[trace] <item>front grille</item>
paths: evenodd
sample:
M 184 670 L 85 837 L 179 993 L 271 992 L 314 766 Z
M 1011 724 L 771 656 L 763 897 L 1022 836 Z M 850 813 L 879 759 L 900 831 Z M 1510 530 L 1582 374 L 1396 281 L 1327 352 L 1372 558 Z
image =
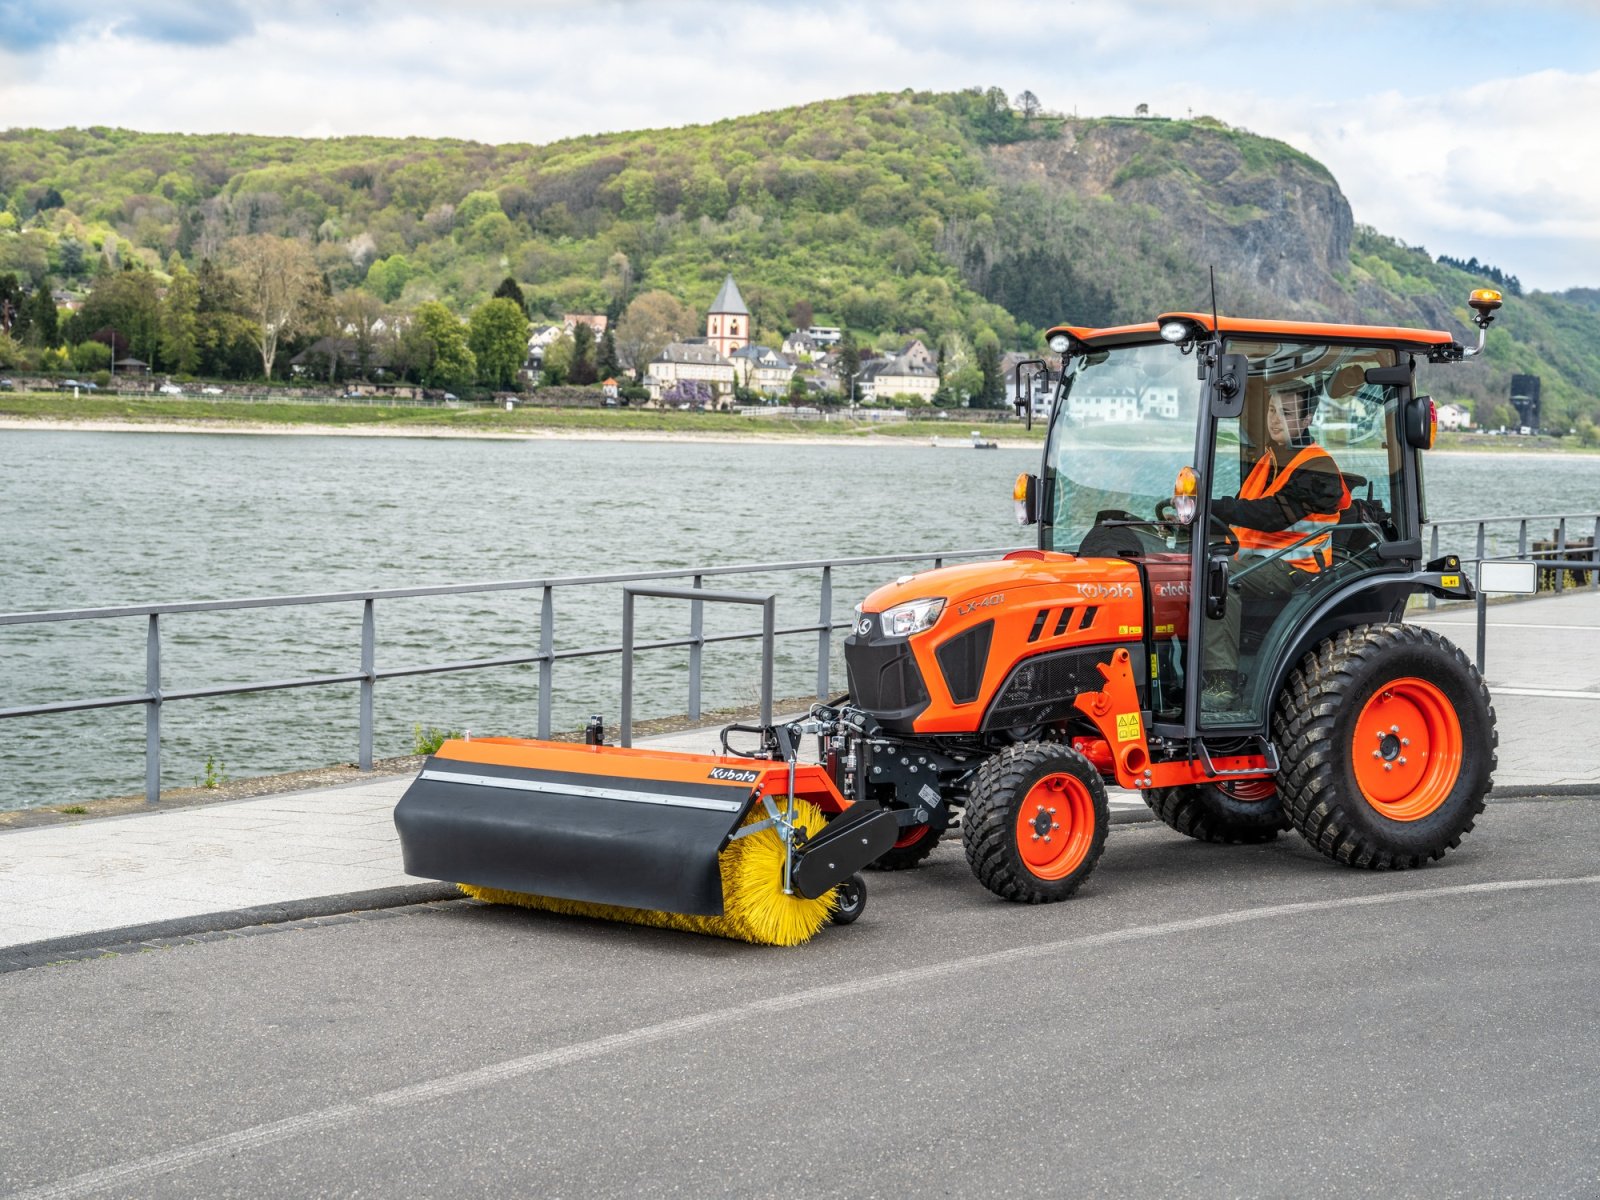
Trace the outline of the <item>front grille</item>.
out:
M 1105 680 L 1096 667 L 1109 663 L 1117 649 L 1126 648 L 1138 662 L 1143 649 L 1138 642 L 1121 645 L 1104 645 L 1040 654 L 1024 660 L 1014 668 L 1002 686 L 984 721 L 983 729 L 999 729 L 1057 720 L 1076 712 L 1073 701 L 1078 694 L 1101 691 Z
M 878 716 L 908 716 L 926 706 L 929 696 L 908 642 L 903 639 L 872 644 L 855 635 L 845 639 L 844 656 L 851 697 L 856 707 Z
M 992 618 L 946 641 L 936 649 L 935 654 L 953 701 L 957 704 L 966 704 L 978 699 L 995 623 Z

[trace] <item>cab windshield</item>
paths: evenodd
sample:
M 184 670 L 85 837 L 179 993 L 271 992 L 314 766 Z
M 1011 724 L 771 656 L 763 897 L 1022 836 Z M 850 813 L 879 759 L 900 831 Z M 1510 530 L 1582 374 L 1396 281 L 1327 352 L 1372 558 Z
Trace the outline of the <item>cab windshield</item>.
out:
M 1111 521 L 1152 522 L 1169 505 L 1179 469 L 1193 464 L 1203 385 L 1194 356 L 1166 342 L 1095 351 L 1072 358 L 1061 380 L 1045 460 L 1044 547 L 1077 554 L 1090 531 Z M 1168 525 L 1166 534 L 1187 538 L 1186 528 Z

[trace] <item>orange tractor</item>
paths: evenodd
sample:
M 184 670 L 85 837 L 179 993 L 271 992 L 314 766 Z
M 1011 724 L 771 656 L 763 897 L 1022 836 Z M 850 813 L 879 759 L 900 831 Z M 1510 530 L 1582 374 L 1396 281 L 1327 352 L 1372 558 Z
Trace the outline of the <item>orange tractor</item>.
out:
M 1456 556 L 1424 562 L 1422 453 L 1435 441 L 1434 404 L 1412 388 L 1416 362 L 1451 363 L 1480 352 L 1501 297 L 1486 290 L 1471 295 L 1479 341 L 1470 349 L 1440 331 L 1167 314 L 1150 323 L 1101 329 L 1060 326 L 1047 333 L 1060 376 L 1040 361 L 1017 368 L 1020 410 L 1043 377 L 1054 390 L 1042 471 L 1016 481 L 1017 517 L 1039 528 L 1037 548 L 906 577 L 866 597 L 844 646 L 850 693 L 795 724 L 759 730 L 755 754 L 701 757 L 501 739 L 446 743 L 396 810 L 410 872 L 471 882 L 482 896 L 673 924 L 664 914 L 697 914 L 705 929 L 760 941 L 801 941 L 823 922 L 855 919 L 866 896 L 860 868 L 904 869 L 923 861 L 958 818 L 966 857 L 979 881 L 1004 899 L 1035 904 L 1067 898 L 1093 870 L 1107 836 L 1107 783 L 1138 792 L 1167 825 L 1201 841 L 1260 842 L 1291 826 L 1322 854 L 1353 867 L 1408 868 L 1442 856 L 1471 829 L 1491 785 L 1497 733 L 1486 687 L 1467 657 L 1440 635 L 1401 621 L 1412 595 L 1473 596 Z M 765 838 L 764 893 L 738 893 L 730 853 Z M 783 911 L 779 936 L 731 926 Z M 821 764 L 796 764 L 799 739 L 816 735 Z

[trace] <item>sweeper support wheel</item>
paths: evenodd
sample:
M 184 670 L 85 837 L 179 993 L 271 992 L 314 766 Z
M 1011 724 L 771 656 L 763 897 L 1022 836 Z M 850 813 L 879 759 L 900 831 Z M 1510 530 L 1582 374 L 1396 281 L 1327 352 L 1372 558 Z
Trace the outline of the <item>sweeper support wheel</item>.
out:
M 962 824 L 964 849 L 971 869 L 981 883 L 1002 898 L 1021 903 L 1047 903 L 1066 899 L 1091 873 L 1103 849 L 1109 825 L 1109 811 L 1104 787 L 1097 769 L 1081 753 L 1056 743 L 1023 743 L 1002 749 L 978 769 Z
M 1378 869 L 1409 868 L 1440 857 L 1458 844 L 1484 809 L 1496 760 L 1495 716 L 1482 678 L 1459 649 L 1432 630 L 1403 624 L 1381 624 L 1345 630 L 1322 642 L 1294 671 L 1277 704 L 1273 731 L 1282 759 L 1278 778 L 1290 819 L 1306 840 L 1322 854 L 1346 865 Z

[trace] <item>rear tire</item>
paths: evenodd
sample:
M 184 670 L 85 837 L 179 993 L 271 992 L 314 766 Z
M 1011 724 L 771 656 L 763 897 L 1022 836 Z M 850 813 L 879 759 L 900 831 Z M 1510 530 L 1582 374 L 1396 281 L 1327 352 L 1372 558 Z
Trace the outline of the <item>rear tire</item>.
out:
M 1109 824 L 1107 798 L 1098 771 L 1081 753 L 1056 743 L 1022 743 L 1005 748 L 984 762 L 976 773 L 962 824 L 964 850 L 973 873 L 984 886 L 1004 899 L 1020 903 L 1050 903 L 1068 898 L 1089 876 L 1102 852 Z
M 1457 845 L 1483 811 L 1496 763 L 1495 715 L 1482 677 L 1459 649 L 1432 630 L 1401 624 L 1381 624 L 1345 630 L 1324 641 L 1297 666 L 1277 701 L 1273 729 L 1281 757 L 1279 784 L 1290 821 L 1316 850 L 1337 862 L 1370 869 L 1410 868 L 1438 858 Z
M 1236 844 L 1257 844 L 1274 840 L 1279 831 L 1291 827 L 1272 779 L 1261 780 L 1251 779 L 1227 783 L 1191 785 L 1146 791 L 1143 796 L 1147 804 L 1162 821 L 1178 832 L 1202 842 Z
M 903 828 L 901 836 L 892 848 L 868 866 L 868 870 L 895 871 L 911 869 L 920 865 L 938 845 L 944 831 L 929 824 L 922 824 Z

